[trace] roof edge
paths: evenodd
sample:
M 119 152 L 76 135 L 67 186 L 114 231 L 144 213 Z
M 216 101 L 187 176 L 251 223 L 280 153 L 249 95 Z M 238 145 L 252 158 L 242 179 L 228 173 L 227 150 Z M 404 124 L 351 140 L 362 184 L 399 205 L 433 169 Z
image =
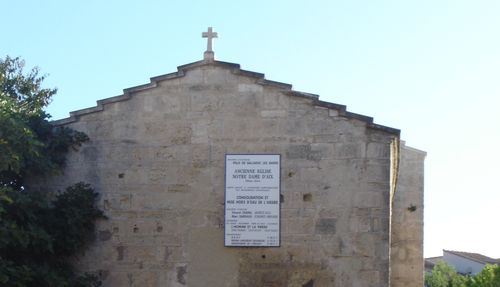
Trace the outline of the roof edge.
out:
M 443 253 L 445 252 L 450 253 L 454 255 L 468 259 L 479 263 L 486 264 L 492 264 L 492 262 L 496 262 L 499 260 L 477 253 L 475 254 L 477 254 L 488 259 L 488 261 L 479 259 L 480 258 L 475 258 L 465 253 L 469 253 L 467 252 L 462 252 L 458 251 L 446 250 L 443 249 Z
M 279 82 L 265 79 L 265 74 L 241 69 L 239 64 L 221 61 L 209 60 L 202 60 L 182 65 L 177 67 L 177 72 L 170 73 L 157 76 L 150 78 L 150 82 L 145 84 L 123 89 L 123 94 L 118 96 L 98 100 L 96 106 L 82 109 L 70 112 L 70 117 L 52 121 L 51 122 L 55 126 L 65 125 L 77 121 L 80 116 L 102 111 L 104 110 L 104 105 L 127 100 L 131 98 L 132 94 L 157 87 L 160 81 L 183 77 L 187 71 L 204 66 L 215 66 L 230 69 L 233 74 L 240 75 L 256 79 L 257 84 L 275 87 L 284 90 L 283 92 L 289 95 L 307 98 L 312 100 L 314 105 L 339 111 L 339 115 L 347 118 L 356 119 L 367 123 L 368 127 L 389 133 L 399 137 L 401 130 L 373 123 L 373 118 L 363 115 L 350 112 L 346 110 L 346 106 L 329 102 L 319 100 L 319 95 L 292 90 L 292 85 L 287 83 Z
M 334 109 L 339 111 L 339 115 L 347 118 L 356 119 L 366 123 L 368 127 L 374 129 L 383 131 L 387 133 L 392 134 L 400 138 L 401 131 L 398 129 L 389 127 L 377 124 L 373 122 L 373 117 L 371 117 L 347 111 L 347 106 L 319 100 L 319 96 L 313 95 L 315 98 L 315 104 L 318 106 L 330 109 Z
M 427 152 L 410 146 L 406 145 L 406 141 L 402 140 L 401 141 L 401 146 L 405 148 L 406 149 L 421 155 L 425 157 L 427 156 Z

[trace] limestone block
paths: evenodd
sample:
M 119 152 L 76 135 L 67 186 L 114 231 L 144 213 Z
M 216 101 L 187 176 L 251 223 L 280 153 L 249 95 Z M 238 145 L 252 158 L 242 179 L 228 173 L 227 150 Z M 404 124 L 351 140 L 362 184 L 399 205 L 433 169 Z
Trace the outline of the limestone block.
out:
M 169 268 L 167 274 L 165 281 L 167 282 L 166 286 L 179 287 L 189 286 L 187 283 L 188 277 L 189 279 L 190 272 L 188 263 L 175 263 L 172 268 Z
M 335 234 L 336 232 L 336 227 L 337 219 L 335 218 L 320 218 L 316 223 L 315 228 L 315 232 L 321 234 Z
M 342 208 L 335 208 L 329 207 L 327 208 L 320 208 L 318 211 L 318 216 L 324 218 L 336 218 L 340 217 L 345 213 L 346 207 Z
M 251 117 L 255 119 L 260 115 L 259 111 L 262 105 L 261 96 L 257 94 L 251 93 L 252 94 L 245 93 L 235 97 L 234 94 L 228 94 L 221 103 L 220 113 L 221 111 L 223 116 L 236 117 Z
M 182 246 L 185 235 L 184 237 L 183 233 L 179 229 L 172 233 L 157 235 L 155 235 L 150 238 L 131 237 L 127 238 L 127 241 L 133 244 L 144 242 L 146 240 L 152 244 L 156 246 Z
M 191 141 L 193 144 L 197 144 L 208 143 L 209 139 L 209 134 L 208 134 L 210 122 L 206 120 L 198 120 L 200 121 L 193 122 L 191 125 L 192 134 L 191 137 Z
M 274 136 L 272 135 L 277 135 L 279 131 L 279 126 L 277 121 L 277 117 L 264 117 L 263 115 L 263 118 L 258 120 L 254 120 L 254 124 L 251 128 L 255 129 L 253 134 L 257 140 L 255 141 L 260 142 L 261 142 L 263 137 Z M 286 115 L 282 115 L 280 116 L 284 116 Z
M 313 109 L 314 116 L 317 118 L 327 118 L 325 117 L 329 116 L 329 110 L 331 110 L 327 107 L 321 106 L 314 106 Z
M 359 277 L 360 281 L 359 283 L 363 286 L 385 286 L 381 284 L 380 283 L 380 272 L 376 270 L 364 270 L 360 272 L 360 276 Z
M 365 156 L 365 144 L 356 142 L 352 143 L 345 143 L 341 142 L 343 143 L 336 143 L 334 146 L 334 157 L 336 158 L 343 159 L 360 158 L 364 158 Z
M 307 134 L 308 134 L 307 129 L 307 125 L 304 121 L 304 120 L 300 118 L 298 119 L 289 117 L 287 121 L 281 123 L 279 127 L 278 133 L 281 134 L 295 135 L 299 135 L 301 136 Z
M 103 202 L 99 205 L 105 210 L 114 209 L 122 210 L 123 209 L 129 209 L 131 205 L 131 197 L 133 197 L 129 194 L 110 193 L 106 193 L 101 197 L 100 201 Z
M 261 112 L 261 116 L 265 118 L 273 118 L 286 117 L 287 115 L 287 111 L 283 110 L 262 110 Z
M 337 256 L 341 257 L 352 258 L 353 255 L 354 257 L 354 241 L 351 234 L 344 234 L 346 233 L 340 234 L 340 231 L 339 234 L 339 253 Z M 350 261 L 352 265 L 352 263 L 350 260 L 349 263 Z M 345 264 L 344 267 L 346 266 Z
M 138 146 L 134 144 L 120 144 L 118 145 L 111 145 L 103 148 L 102 155 L 99 159 L 100 163 L 109 162 L 125 162 L 130 164 L 135 163 L 139 163 L 146 162 L 152 159 L 151 156 L 150 150 L 148 147 L 144 147 Z
M 357 233 L 354 237 L 354 241 L 353 245 L 354 253 L 356 256 L 367 257 L 374 257 L 376 252 L 373 246 L 375 246 L 375 240 L 376 238 L 373 233 L 365 232 L 360 232 L 362 233 Z
M 236 286 L 238 273 L 237 269 L 238 265 L 238 260 L 236 254 L 229 249 L 223 247 L 223 231 L 219 229 L 209 228 L 195 228 L 190 231 L 190 235 L 188 245 L 186 249 L 191 262 L 188 269 L 188 275 L 186 278 L 186 285 L 191 286 Z M 214 264 L 214 258 L 217 258 L 217 264 Z M 217 273 L 217 277 L 212 275 Z
M 357 233 L 362 232 L 367 232 L 372 231 L 372 221 L 373 219 L 369 217 L 353 217 L 351 218 L 350 219 L 350 231 L 353 232 Z
M 263 91 L 263 86 L 255 84 L 241 83 L 239 83 L 238 86 L 238 92 L 247 93 L 262 93 Z
M 147 210 L 149 209 L 153 210 L 160 209 L 174 209 L 178 207 L 187 207 L 191 205 L 191 201 L 189 197 L 184 193 L 172 192 L 157 192 L 159 193 L 147 194 L 148 195 L 137 194 L 132 197 L 131 209 L 136 210 Z
M 157 218 L 145 217 L 141 217 L 133 220 L 125 221 L 126 225 L 123 227 L 126 232 L 130 232 L 128 236 L 141 235 L 147 236 L 149 235 L 154 236 L 168 234 L 174 234 L 181 229 L 182 224 L 179 222 L 181 221 L 180 217 L 173 219 L 167 219 L 163 217 Z
M 303 263 L 310 262 L 314 260 L 313 257 L 316 255 L 320 255 L 313 252 L 312 253 L 313 248 L 311 248 L 310 244 L 284 242 L 281 244 L 286 251 L 285 257 L 287 257 L 288 261 L 296 263 Z
M 188 217 L 189 223 L 189 225 L 193 227 L 193 228 L 197 228 L 206 227 L 207 219 L 207 211 L 205 210 L 193 210 L 189 215 L 189 219 Z
M 390 145 L 386 143 L 371 142 L 367 144 L 367 146 L 366 157 L 369 158 L 386 159 L 390 158 L 390 153 L 391 153 L 390 149 Z
M 186 110 L 186 102 L 181 94 L 167 90 L 162 89 L 156 93 L 152 93 L 145 95 L 142 99 L 144 102 L 144 109 L 145 115 L 151 115 L 151 113 L 160 112 L 163 114 L 177 114 L 181 112 Z M 156 108 L 160 106 L 163 107 L 160 111 Z
M 291 110 L 306 111 L 310 110 L 312 106 L 312 99 L 308 98 L 290 97 L 289 98 L 289 105 Z
M 333 117 L 337 117 L 339 114 L 338 110 L 330 109 L 327 111 L 329 112 L 329 116 Z
M 379 236 L 379 239 L 375 239 L 375 257 L 380 259 L 382 261 L 381 262 L 389 260 L 389 244 L 387 236 L 383 235 L 385 236 Z
M 150 156 L 149 161 L 160 161 L 161 163 L 170 162 L 177 164 L 183 160 L 190 157 L 191 152 L 191 148 L 186 145 L 161 145 L 157 146 L 151 146 L 147 152 Z
M 152 263 L 157 262 L 157 256 L 156 254 L 157 250 L 156 246 L 126 246 L 126 252 L 123 261 L 128 262 L 147 262 Z
M 316 143 L 333 143 L 341 141 L 342 137 L 343 134 L 339 132 L 338 133 L 326 134 L 313 135 L 313 142 Z
M 311 157 L 314 160 L 329 159 L 333 158 L 334 151 L 334 147 L 332 144 L 328 143 L 314 143 L 310 145 L 311 147 L 311 152 L 315 155 Z
M 176 192 L 185 193 L 190 191 L 190 189 L 189 185 L 185 184 L 168 184 L 167 187 L 168 192 Z
M 304 217 L 298 218 L 294 218 L 286 221 L 285 224 L 284 228 L 284 232 L 294 234 L 312 234 L 314 231 L 314 221 L 315 221 L 313 217 Z
M 286 107 L 286 105 L 283 105 L 283 103 L 286 99 L 286 97 L 282 97 L 281 95 L 273 93 L 268 93 L 270 94 L 264 94 L 264 96 L 262 98 L 263 103 L 263 107 L 270 109 L 274 109 Z M 288 102 L 287 100 L 286 103 Z
M 390 177 L 390 173 L 389 166 L 387 162 L 383 162 L 379 164 L 378 163 L 372 164 L 370 163 L 366 165 L 366 170 L 364 174 L 364 178 L 366 182 L 388 182 Z
M 286 183 L 282 183 L 282 189 L 281 193 L 283 202 L 281 204 L 281 208 L 284 209 L 294 208 L 298 208 L 302 207 L 302 200 L 301 196 L 302 192 L 307 190 L 305 184 L 298 182 L 294 180 L 292 181 L 287 181 Z
M 333 120 L 327 116 L 328 111 L 324 109 L 325 113 L 325 116 L 319 116 L 316 110 L 314 115 L 315 117 L 312 121 L 308 121 L 307 125 L 307 129 L 309 134 L 330 134 L 336 131 L 335 127 L 333 124 Z
M 134 282 L 132 273 L 122 272 L 118 272 L 114 271 L 116 272 L 111 272 L 103 282 L 103 286 L 130 286 L 135 283 Z
M 311 249 L 311 254 L 314 258 L 321 259 L 342 256 L 341 245 L 341 239 L 337 236 L 333 235 L 328 237 L 323 235 L 321 238 L 322 239 L 320 244 L 313 245 Z
M 266 93 L 263 94 L 262 99 L 263 103 L 263 107 L 272 108 L 276 108 L 288 110 L 289 104 L 289 96 L 285 94 L 281 93 L 276 93 L 267 89 Z
M 186 262 L 187 258 L 186 259 L 186 254 L 183 247 L 179 246 L 157 246 L 156 249 L 157 249 L 156 254 L 157 256 L 156 261 L 161 262 L 166 262 L 179 263 Z
M 204 82 L 209 83 L 215 83 L 220 84 L 223 88 L 228 88 L 234 85 L 239 80 L 232 74 L 231 74 L 230 70 L 213 67 L 206 67 L 203 74 L 204 80 Z
M 289 275 L 288 282 L 287 286 L 293 287 L 314 286 L 314 279 L 316 276 L 317 271 L 311 268 L 312 269 L 298 270 L 297 270 Z
M 83 161 L 87 162 L 91 162 L 98 161 L 98 160 L 101 156 L 100 149 L 101 148 L 96 146 L 90 145 L 85 145 L 87 146 L 83 146 L 81 150 L 80 155 L 83 156 Z
M 181 82 L 178 84 L 183 85 L 190 85 L 202 82 L 204 81 L 204 70 L 202 69 L 193 69 L 195 70 L 190 70 L 183 72 L 185 73 L 183 77 Z
M 308 144 L 302 144 L 300 145 L 289 145 L 287 148 L 286 153 L 286 157 L 289 159 L 307 159 L 310 157 L 314 157 L 314 153 L 311 152 L 311 146 Z
M 355 206 L 364 207 L 381 207 L 384 202 L 383 194 L 374 192 L 357 192 L 354 197 L 354 202 Z

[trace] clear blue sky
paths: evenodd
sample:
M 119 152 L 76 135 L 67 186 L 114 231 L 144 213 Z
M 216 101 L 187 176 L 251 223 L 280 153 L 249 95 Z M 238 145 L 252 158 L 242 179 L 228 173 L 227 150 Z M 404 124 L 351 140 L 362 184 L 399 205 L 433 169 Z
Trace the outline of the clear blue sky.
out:
M 347 105 L 348 110 L 374 117 L 376 123 L 401 129 L 403 139 L 411 146 L 428 152 L 426 164 L 425 223 L 425 256 L 440 255 L 442 249 L 478 252 L 500 259 L 499 228 L 500 190 L 497 179 L 500 175 L 500 1 L 495 0 L 345 1 L 151 1 L 50 1 L 0 0 L 3 27 L 0 48 L 0 56 L 22 56 L 29 66 L 39 66 L 43 73 L 49 74 L 45 85 L 60 89 L 49 108 L 54 119 L 67 117 L 70 111 L 94 106 L 96 100 L 120 95 L 125 88 L 149 82 L 149 77 L 176 71 L 177 66 L 200 60 L 207 43 L 199 36 L 210 25 L 220 34 L 214 45 L 217 60 L 240 63 L 242 68 L 266 74 L 266 78 L 292 84 L 295 90 L 319 94 L 322 100 Z

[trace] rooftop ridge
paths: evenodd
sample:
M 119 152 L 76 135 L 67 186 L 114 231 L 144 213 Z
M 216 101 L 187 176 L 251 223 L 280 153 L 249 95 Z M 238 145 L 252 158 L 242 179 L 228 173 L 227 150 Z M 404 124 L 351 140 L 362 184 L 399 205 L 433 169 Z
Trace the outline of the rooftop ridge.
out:
M 406 141 L 402 140 L 400 142 L 401 147 L 403 147 L 408 150 L 410 150 L 417 153 L 422 155 L 423 156 L 427 156 L 427 152 L 413 147 L 409 146 L 406 145 Z
M 460 251 L 446 250 L 443 249 L 443 252 L 447 252 L 458 256 L 464 257 L 471 260 L 481 263 L 494 264 L 500 264 L 500 259 L 496 259 L 483 255 L 479 253 L 464 252 Z
M 69 112 L 70 117 L 52 121 L 50 123 L 56 126 L 65 125 L 77 121 L 80 116 L 87 114 L 103 111 L 105 104 L 129 100 L 134 93 L 150 89 L 157 87 L 160 81 L 178 78 L 185 76 L 186 72 L 193 69 L 205 66 L 215 66 L 230 69 L 233 74 L 240 75 L 256 79 L 256 83 L 262 85 L 271 86 L 282 89 L 288 95 L 308 98 L 313 101 L 313 105 L 330 109 L 338 110 L 339 116 L 355 119 L 365 122 L 368 127 L 399 136 L 401 130 L 373 123 L 373 118 L 368 116 L 363 115 L 350 112 L 346 110 L 346 106 L 334 103 L 319 100 L 319 95 L 292 90 L 291 84 L 269 80 L 265 78 L 265 74 L 241 69 L 239 64 L 221 61 L 210 61 L 202 60 L 182 65 L 177 67 L 177 72 L 170 73 L 157 76 L 151 77 L 149 83 L 144 84 L 123 89 L 123 94 L 113 97 L 98 100 L 96 106 Z

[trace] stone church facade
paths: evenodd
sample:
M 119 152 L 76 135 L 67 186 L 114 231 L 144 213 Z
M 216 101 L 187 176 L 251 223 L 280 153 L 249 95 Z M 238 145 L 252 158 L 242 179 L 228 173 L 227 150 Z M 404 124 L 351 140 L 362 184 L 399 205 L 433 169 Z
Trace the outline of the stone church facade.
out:
M 82 271 L 97 271 L 102 277 L 104 286 L 241 286 L 317 286 L 423 286 L 423 166 L 425 153 L 406 146 L 399 138 L 399 130 L 375 124 L 370 117 L 348 112 L 345 106 L 322 101 L 315 95 L 292 90 L 290 85 L 265 79 L 263 74 L 242 70 L 239 65 L 213 60 L 213 52 L 207 50 L 204 60 L 178 67 L 177 72 L 152 78 L 150 83 L 124 90 L 123 95 L 98 101 L 98 106 L 70 113 L 70 117 L 53 123 L 87 133 L 91 140 L 78 151 L 70 153 L 63 175 L 49 180 L 48 185 L 61 189 L 77 181 L 89 182 L 100 194 L 99 204 L 109 219 L 98 221 L 96 240 L 76 263 Z M 252 154 L 280 154 L 281 159 L 280 247 L 224 247 L 224 162 L 225 154 Z

